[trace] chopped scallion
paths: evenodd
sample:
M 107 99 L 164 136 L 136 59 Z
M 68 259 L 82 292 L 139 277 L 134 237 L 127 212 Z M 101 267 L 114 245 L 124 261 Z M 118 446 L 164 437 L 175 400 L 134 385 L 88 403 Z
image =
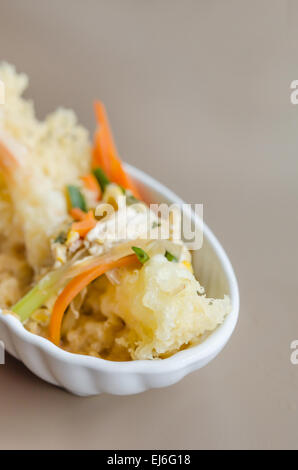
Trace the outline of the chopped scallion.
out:
M 149 260 L 150 258 L 148 254 L 142 249 L 138 247 L 134 246 L 131 247 L 135 253 L 138 258 L 139 261 L 143 264 Z
M 93 173 L 97 180 L 101 188 L 101 189 L 103 193 L 105 189 L 108 184 L 110 184 L 110 181 L 102 169 L 98 167 L 93 170 Z
M 128 206 L 139 203 L 140 202 L 134 195 L 127 193 L 126 194 L 126 202 Z
M 71 206 L 71 208 L 78 208 L 87 213 L 87 209 L 86 202 L 81 192 L 77 187 L 72 185 L 68 185 L 67 188 L 68 193 Z
M 178 258 L 169 252 L 167 250 L 165 253 L 165 257 L 166 257 L 168 261 L 173 262 L 178 262 Z
M 54 243 L 58 243 L 63 244 L 65 243 L 67 238 L 67 234 L 64 232 L 60 232 L 56 238 L 55 237 Z
M 152 225 L 152 227 L 153 229 L 161 226 L 161 223 L 159 222 L 154 221 Z

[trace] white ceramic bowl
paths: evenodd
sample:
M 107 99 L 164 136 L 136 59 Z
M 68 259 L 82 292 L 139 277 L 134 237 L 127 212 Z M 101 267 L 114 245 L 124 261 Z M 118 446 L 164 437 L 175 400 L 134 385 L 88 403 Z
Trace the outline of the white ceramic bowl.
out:
M 171 357 L 163 360 L 120 362 L 113 362 L 91 357 L 69 353 L 57 347 L 46 339 L 37 336 L 27 331 L 14 316 L 0 314 L 0 340 L 4 342 L 6 350 L 16 358 L 20 360 L 35 374 L 49 383 L 62 387 L 76 395 L 87 396 L 105 393 L 124 395 L 140 393 L 149 389 L 168 386 L 177 382 L 189 373 L 202 367 L 212 360 L 222 349 L 229 339 L 235 327 L 237 321 L 239 308 L 239 295 L 237 283 L 233 269 L 229 260 L 223 249 L 208 227 L 204 224 L 204 246 L 193 254 L 193 263 L 196 275 L 210 296 L 219 298 L 226 294 L 230 295 L 232 306 L 232 310 L 223 323 L 202 343 L 179 352 Z M 127 170 L 144 191 L 150 201 L 155 202 L 182 203 L 183 201 L 163 185 L 134 167 L 126 165 Z

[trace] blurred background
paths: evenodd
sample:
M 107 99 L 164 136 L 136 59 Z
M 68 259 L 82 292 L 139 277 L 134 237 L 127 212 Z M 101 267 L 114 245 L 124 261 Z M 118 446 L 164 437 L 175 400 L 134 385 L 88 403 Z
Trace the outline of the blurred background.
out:
M 37 114 L 42 117 L 58 106 L 74 108 L 80 121 L 92 132 L 94 128 L 93 101 L 98 97 L 106 104 L 120 153 L 123 159 L 147 172 L 168 186 L 189 203 L 204 203 L 204 219 L 220 239 L 232 261 L 239 281 L 241 297 L 240 319 L 235 334 L 220 356 L 204 369 L 194 373 L 172 387 L 129 397 L 102 396 L 86 399 L 74 397 L 37 379 L 14 359 L 7 357 L 6 366 L 0 366 L 0 448 L 7 448 L 162 449 L 213 448 L 297 448 L 297 403 L 298 369 L 290 363 L 290 342 L 298 338 L 297 293 L 298 282 L 297 269 L 297 179 L 298 175 L 297 148 L 298 107 L 290 103 L 290 82 L 298 78 L 298 3 L 293 0 L 209 0 L 0 0 L 0 59 L 13 63 L 31 77 L 27 96 L 35 100 Z

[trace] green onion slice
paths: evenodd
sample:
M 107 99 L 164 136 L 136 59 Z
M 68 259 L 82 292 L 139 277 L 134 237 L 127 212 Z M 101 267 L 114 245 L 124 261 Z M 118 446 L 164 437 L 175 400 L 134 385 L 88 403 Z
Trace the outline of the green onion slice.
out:
M 67 188 L 68 193 L 72 209 L 73 208 L 78 208 L 85 212 L 87 212 L 87 207 L 86 202 L 81 192 L 77 187 L 72 185 L 68 185 Z
M 110 181 L 102 169 L 98 167 L 93 170 L 93 174 L 97 180 L 101 188 L 101 189 L 103 193 L 105 189 L 108 184 L 110 184 Z
M 168 261 L 173 262 L 178 262 L 178 258 L 169 252 L 167 250 L 165 253 L 165 257 L 166 257 Z
M 135 253 L 138 258 L 139 261 L 143 264 L 149 260 L 150 258 L 148 254 L 141 248 L 134 246 L 131 247 Z
M 128 206 L 139 203 L 140 202 L 135 196 L 131 194 L 126 191 L 126 202 Z
M 54 243 L 58 243 L 63 244 L 66 242 L 67 238 L 67 234 L 64 232 L 60 232 L 56 238 L 55 237 Z

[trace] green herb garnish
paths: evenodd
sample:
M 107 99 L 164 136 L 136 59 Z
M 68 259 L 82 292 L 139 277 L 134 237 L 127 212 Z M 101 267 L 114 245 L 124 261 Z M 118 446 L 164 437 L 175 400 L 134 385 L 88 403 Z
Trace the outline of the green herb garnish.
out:
M 173 262 L 178 262 L 178 258 L 172 254 L 170 252 L 166 251 L 164 256 L 166 257 L 168 261 Z
M 103 193 L 105 189 L 108 184 L 110 184 L 110 181 L 102 169 L 98 167 L 93 170 L 93 174 L 96 178 L 101 188 L 101 189 Z
M 150 258 L 148 254 L 142 249 L 138 247 L 134 246 L 131 247 L 135 253 L 138 258 L 139 261 L 143 264 L 149 260 Z
M 54 243 L 58 243 L 63 244 L 66 242 L 67 238 L 67 234 L 64 232 L 60 232 L 56 238 L 55 237 Z
M 72 208 L 78 208 L 87 213 L 87 209 L 86 202 L 81 192 L 77 187 L 72 185 L 68 185 L 67 188 L 68 193 L 70 202 Z
M 126 192 L 126 202 L 128 206 L 141 202 L 133 195 L 131 194 L 127 194 Z
M 152 227 L 153 229 L 161 226 L 161 223 L 159 222 L 154 221 L 152 225 Z
M 129 206 L 133 204 L 139 203 L 141 201 L 135 197 L 130 191 L 125 189 L 123 186 L 119 186 L 122 192 L 126 197 L 126 204 Z

